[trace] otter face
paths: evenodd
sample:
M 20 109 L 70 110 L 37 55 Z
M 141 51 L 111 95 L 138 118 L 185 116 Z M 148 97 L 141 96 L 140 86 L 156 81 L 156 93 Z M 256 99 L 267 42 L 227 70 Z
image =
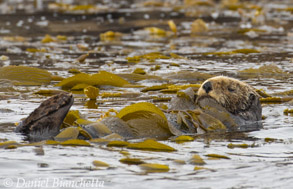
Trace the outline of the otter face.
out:
M 208 98 L 212 98 L 229 112 L 235 115 L 242 114 L 248 111 L 258 111 L 256 112 L 250 112 L 252 113 L 259 114 L 259 108 L 261 111 L 261 107 L 259 101 L 259 96 L 254 89 L 254 88 L 247 84 L 236 79 L 231 78 L 223 76 L 219 76 L 208 79 L 201 86 L 198 91 L 197 104 L 201 99 Z

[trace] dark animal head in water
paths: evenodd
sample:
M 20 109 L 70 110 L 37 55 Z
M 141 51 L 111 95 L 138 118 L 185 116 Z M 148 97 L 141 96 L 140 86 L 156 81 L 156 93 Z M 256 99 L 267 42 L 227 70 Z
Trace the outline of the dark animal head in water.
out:
M 60 132 L 60 127 L 65 117 L 73 103 L 73 98 L 72 94 L 68 93 L 63 93 L 63 92 L 50 98 L 41 103 L 39 107 L 32 112 L 25 120 L 24 119 L 14 131 L 19 132 L 27 136 L 29 141 L 37 141 L 51 139 L 55 136 Z
M 222 76 L 218 76 L 209 79 L 204 82 L 201 86 L 198 91 L 197 103 L 201 108 L 210 100 L 215 101 L 229 112 L 234 115 L 239 116 L 246 120 L 254 121 L 261 120 L 261 106 L 259 100 L 259 96 L 255 89 L 249 85 L 236 79 L 231 78 Z

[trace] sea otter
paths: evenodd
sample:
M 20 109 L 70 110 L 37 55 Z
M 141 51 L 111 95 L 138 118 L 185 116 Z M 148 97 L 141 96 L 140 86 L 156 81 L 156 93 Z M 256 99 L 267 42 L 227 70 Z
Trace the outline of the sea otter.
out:
M 93 138 L 105 136 L 105 133 L 98 133 L 102 130 L 107 130 L 107 134 L 112 133 L 116 133 L 126 137 L 155 137 L 188 134 L 201 134 L 206 132 L 222 130 L 227 131 L 249 131 L 261 128 L 261 116 L 262 110 L 258 93 L 250 85 L 233 78 L 221 76 L 217 76 L 209 79 L 204 82 L 198 90 L 196 94 L 192 88 L 190 88 L 180 93 L 184 95 L 179 95 L 171 100 L 168 111 L 165 112 L 168 122 L 169 130 L 161 135 L 159 134 L 155 136 L 152 131 L 150 136 L 146 135 L 146 131 L 140 132 L 144 134 L 138 134 L 140 126 L 135 128 L 124 121 L 116 117 L 107 117 L 98 124 L 88 125 L 83 128 Z M 52 97 L 45 101 L 16 128 L 16 132 L 22 133 L 29 137 L 29 141 L 36 141 L 49 139 L 53 139 L 60 131 L 60 126 L 73 102 L 73 98 L 71 94 L 66 93 L 62 93 Z

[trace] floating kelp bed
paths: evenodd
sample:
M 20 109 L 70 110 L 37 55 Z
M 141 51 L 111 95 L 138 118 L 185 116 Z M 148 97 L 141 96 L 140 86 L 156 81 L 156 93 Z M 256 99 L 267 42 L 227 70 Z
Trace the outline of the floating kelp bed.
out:
M 292 115 L 293 81 L 292 76 L 293 50 L 293 29 L 292 3 L 288 1 L 203 1 L 188 0 L 182 1 L 67 1 L 11 1 L 5 0 L 0 2 L 0 126 L 0 146 L 1 172 L 0 185 L 6 187 L 42 188 L 33 184 L 47 181 L 49 187 L 53 186 L 54 180 L 58 179 L 59 188 L 83 188 L 83 185 L 65 185 L 69 183 L 96 182 L 95 187 L 116 188 L 274 188 L 289 188 L 293 186 L 292 164 L 293 119 Z M 260 95 L 263 108 L 263 129 L 251 132 L 230 132 L 210 133 L 205 135 L 169 137 L 165 132 L 166 122 L 164 114 L 172 97 L 187 95 L 182 91 L 190 87 L 196 92 L 203 81 L 217 75 L 224 75 L 237 78 L 255 87 Z M 13 131 L 18 122 L 39 106 L 40 102 L 63 91 L 74 93 L 75 102 L 62 125 L 64 130 L 54 139 L 30 144 Z M 141 124 L 146 128 L 141 134 L 152 132 L 166 135 L 164 140 L 151 138 L 130 139 L 114 134 L 97 122 L 113 115 L 125 120 L 141 117 L 147 118 Z M 92 123 L 106 135 L 92 140 L 80 127 Z M 11 179 L 13 185 L 6 185 L 7 179 Z M 79 135 L 83 135 L 85 140 L 78 139 Z M 183 122 L 187 115 L 181 114 Z

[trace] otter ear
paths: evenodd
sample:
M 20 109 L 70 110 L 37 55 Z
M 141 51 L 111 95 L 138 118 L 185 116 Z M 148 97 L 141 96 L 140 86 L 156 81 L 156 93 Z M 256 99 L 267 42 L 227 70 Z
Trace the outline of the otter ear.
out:
M 249 98 L 250 101 L 254 101 L 256 97 L 255 94 L 250 93 Z

